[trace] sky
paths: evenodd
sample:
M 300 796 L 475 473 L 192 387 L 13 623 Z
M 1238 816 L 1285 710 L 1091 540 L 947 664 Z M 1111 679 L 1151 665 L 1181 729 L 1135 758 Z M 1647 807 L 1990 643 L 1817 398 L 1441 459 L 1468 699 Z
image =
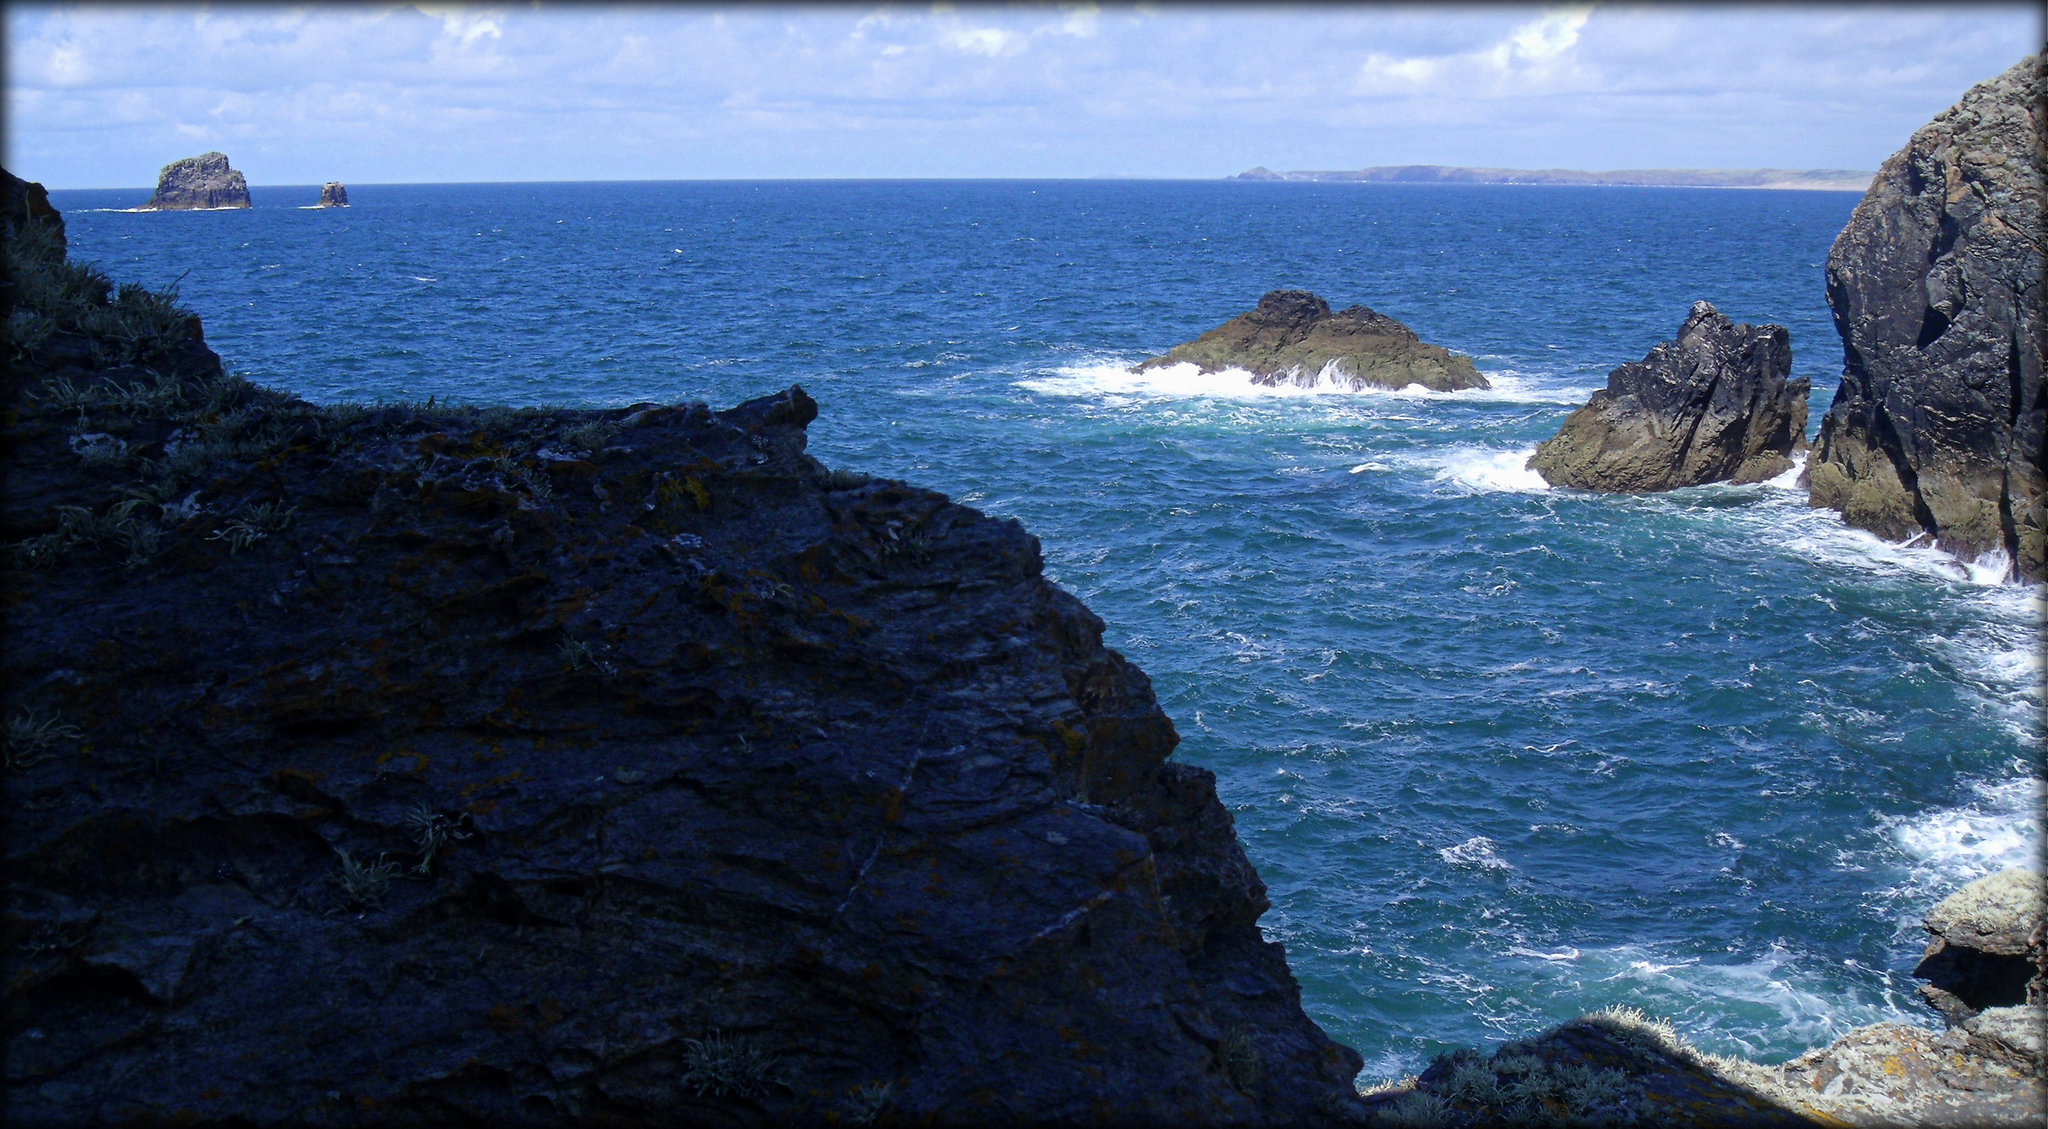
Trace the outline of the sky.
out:
M 1257 9 L 1226 4 L 825 6 L 709 5 L 49 5 L 5 5 L 5 167 L 54 188 L 150 186 L 163 163 L 217 148 L 254 184 L 765 178 L 1098 177 L 1219 178 L 1256 166 L 1286 170 L 1429 164 L 1530 168 L 1834 168 L 1870 171 L 1965 90 L 2042 48 L 2037 5 L 1321 5 Z

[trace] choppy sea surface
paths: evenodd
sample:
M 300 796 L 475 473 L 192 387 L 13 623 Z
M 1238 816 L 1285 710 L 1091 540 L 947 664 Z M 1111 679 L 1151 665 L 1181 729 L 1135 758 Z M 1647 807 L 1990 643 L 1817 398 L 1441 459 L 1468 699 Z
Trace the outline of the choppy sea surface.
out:
M 2041 592 L 1998 583 L 1999 561 L 1970 565 L 1848 529 L 1789 480 L 1618 498 L 1551 490 L 1522 464 L 1614 367 L 1674 335 L 1694 299 L 1740 320 L 1787 325 L 1817 424 L 1839 378 L 1841 352 L 1822 293 L 1824 256 L 1858 197 L 1828 192 L 1205 182 L 936 182 L 353 185 L 349 210 L 309 210 L 315 187 L 255 187 L 250 211 L 130 214 L 149 190 L 55 191 L 77 257 L 99 261 L 116 280 L 178 285 L 232 371 L 318 401 L 423 399 L 596 406 L 695 398 L 719 407 L 800 383 L 822 404 L 811 450 L 828 464 L 907 479 L 1026 525 L 1043 539 L 1049 572 L 1108 621 L 1108 641 L 1145 669 L 1183 737 L 1178 757 L 1209 767 L 1274 901 L 1262 927 L 1285 945 L 1311 1017 L 1364 1054 L 1370 1078 L 1405 1074 L 1451 1046 L 1499 1042 L 1615 1002 L 1667 1017 L 1705 1049 L 1778 1061 L 1868 1021 L 1934 1022 L 1913 995 L 1920 915 L 1967 880 L 2040 857 L 2043 765 Z M 1371 307 L 1474 359 L 1494 389 L 1449 394 L 1257 388 L 1241 374 L 1127 370 L 1285 286 Z

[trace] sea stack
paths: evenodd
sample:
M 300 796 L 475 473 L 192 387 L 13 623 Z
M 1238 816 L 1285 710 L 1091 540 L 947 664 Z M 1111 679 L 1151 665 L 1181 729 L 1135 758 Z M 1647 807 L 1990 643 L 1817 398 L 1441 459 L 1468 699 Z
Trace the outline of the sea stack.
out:
M 1627 363 L 1610 372 L 1607 386 L 1567 418 L 1556 436 L 1540 445 L 1527 464 L 1553 485 L 1612 492 L 1651 492 L 1721 481 L 1744 483 L 1766 480 L 1792 468 L 1790 454 L 1803 438 L 1810 385 L 1806 379 L 1788 379 L 1791 357 L 1788 332 L 1782 326 L 1735 324 L 1704 300 L 1694 303 L 1675 340 L 1658 344 L 1640 361 Z
M 339 182 L 325 182 L 322 187 L 316 207 L 348 207 L 349 203 L 345 187 Z
M 1255 383 L 1274 387 L 1285 382 L 1312 388 L 1326 378 L 1354 389 L 1369 387 L 1399 389 L 1415 383 L 1438 392 L 1490 387 L 1468 357 L 1422 342 L 1411 329 L 1360 304 L 1333 313 L 1326 301 L 1305 290 L 1275 290 L 1264 295 L 1253 310 L 1137 366 L 1137 371 L 1190 362 L 1206 373 L 1235 367 L 1250 372 Z
M 2003 550 L 2016 580 L 2048 581 L 2044 550 L 2043 297 L 2043 101 L 2048 95 L 2041 56 L 2033 56 L 1966 93 L 1889 158 L 1833 246 L 1826 265 L 1827 295 L 1844 347 L 1843 380 L 1821 425 L 1808 472 L 1811 504 L 1840 511 L 1848 523 L 1893 539 L 1924 537 L 1963 559 Z
M 155 194 L 139 210 L 213 210 L 251 207 L 250 196 L 242 173 L 231 168 L 227 156 L 218 152 L 209 152 L 199 156 L 175 161 L 162 168 Z

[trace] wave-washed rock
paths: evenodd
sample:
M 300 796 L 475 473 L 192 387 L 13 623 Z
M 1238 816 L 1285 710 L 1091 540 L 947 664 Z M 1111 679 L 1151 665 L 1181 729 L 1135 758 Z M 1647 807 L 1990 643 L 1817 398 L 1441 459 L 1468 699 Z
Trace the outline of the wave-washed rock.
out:
M 1674 341 L 1659 343 L 1640 361 L 1624 364 L 1610 372 L 1607 385 L 1566 418 L 1557 435 L 1541 444 L 1527 463 L 1553 485 L 1612 492 L 1649 492 L 1722 481 L 1745 483 L 1766 480 L 1793 468 L 1790 455 L 1803 440 L 1810 383 L 1804 378 L 1788 379 L 1791 357 L 1788 333 L 1782 326 L 1735 324 L 1705 301 L 1694 302 Z
M 1142 672 L 1102 645 L 1103 622 L 1043 576 L 1039 543 L 1023 529 L 904 483 L 827 470 L 804 451 L 816 404 L 798 387 L 717 412 L 692 402 L 602 410 L 317 406 L 227 376 L 171 302 L 90 282 L 33 223 L 8 235 L 24 306 L 6 329 L 25 362 L 10 371 L 4 429 L 7 736 L 5 1105 L 11 1123 L 443 1124 L 1326 1123 L 1355 1112 L 1358 1058 L 1306 1018 L 1282 952 L 1255 924 L 1268 902 L 1206 770 L 1167 759 L 1178 739 Z M 92 337 L 117 315 L 132 332 L 112 342 Z
M 1966 93 L 1887 160 L 1829 253 L 1826 292 L 1845 349 L 1843 379 L 1821 426 L 1808 472 L 1812 505 L 1839 510 L 1849 523 L 1893 539 L 1924 537 L 1964 559 L 2002 550 L 2021 581 L 2048 581 L 2048 470 L 2044 470 L 2048 409 L 2042 398 L 2044 247 L 2044 100 L 2048 100 L 2048 73 L 2036 55 Z
M 1326 301 L 1306 291 L 1285 290 L 1266 293 L 1254 309 L 1137 366 L 1137 371 L 1190 362 L 1204 373 L 1236 368 L 1250 372 L 1255 383 L 1271 386 L 1287 383 L 1313 387 L 1325 381 L 1357 389 L 1367 387 L 1399 389 L 1415 383 L 1438 392 L 1490 387 L 1468 357 L 1422 342 L 1410 328 L 1359 304 L 1333 313 Z
M 346 188 L 339 182 L 325 182 L 321 188 L 316 207 L 348 207 L 349 203 Z
M 175 161 L 162 167 L 155 193 L 139 210 L 201 210 L 247 208 L 251 206 L 249 192 L 242 173 L 231 168 L 227 156 L 212 150 L 199 156 Z
M 1944 1032 L 1894 1022 L 1865 1026 L 1778 1066 L 1702 1052 L 1668 1025 L 1625 1006 L 1591 1014 L 1487 1055 L 1467 1049 L 1441 1057 L 1419 1076 L 1369 1094 L 1369 1108 L 1385 1122 L 1456 1127 L 1504 1124 L 1571 1124 L 1713 1126 L 2036 1126 L 2048 1118 L 2048 1073 L 2044 1073 L 2043 1030 L 2048 1027 L 2048 999 L 2043 993 L 2044 882 L 2032 871 L 2013 869 L 1970 884 L 1928 913 L 1922 923 L 1934 939 L 1915 976 L 1932 976 L 1962 996 L 1922 991 L 1950 1023 Z

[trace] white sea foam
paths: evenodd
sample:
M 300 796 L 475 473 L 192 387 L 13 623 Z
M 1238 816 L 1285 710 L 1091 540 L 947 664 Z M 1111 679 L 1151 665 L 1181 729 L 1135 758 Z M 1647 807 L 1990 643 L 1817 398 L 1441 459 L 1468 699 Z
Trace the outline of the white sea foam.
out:
M 1317 396 L 1355 396 L 1415 400 L 1489 401 L 1562 404 L 1582 402 L 1588 393 L 1586 389 L 1549 387 L 1542 381 L 1511 372 L 1486 374 L 1492 388 L 1439 392 L 1415 383 L 1399 390 L 1369 386 L 1357 388 L 1329 367 L 1307 380 L 1283 380 L 1271 385 L 1257 383 L 1249 370 L 1230 368 L 1204 373 L 1190 362 L 1137 371 L 1131 361 L 1097 358 L 1017 381 L 1015 386 L 1043 394 L 1074 397 L 1130 397 L 1164 399 L 1214 398 L 1237 399 L 1294 398 Z
M 2038 867 L 2041 859 L 2043 780 L 2030 774 L 2017 778 L 1976 784 L 1976 797 L 1965 805 L 1887 822 L 1885 829 L 1906 859 L 1907 880 L 1890 891 L 1904 900 L 1900 911 L 1916 922 L 1928 899 L 1945 895 L 1969 881 L 2014 866 Z
M 1474 867 L 1485 870 L 1509 870 L 1513 867 L 1496 853 L 1496 845 L 1491 839 L 1484 836 L 1475 836 L 1451 847 L 1442 848 L 1437 852 L 1442 860 L 1449 865 Z
M 1541 492 L 1551 490 L 1550 485 L 1541 475 L 1527 467 L 1527 461 L 1535 451 L 1533 447 L 1504 451 L 1494 448 L 1460 445 L 1442 449 L 1423 458 L 1421 465 L 1435 470 L 1433 481 L 1451 485 L 1472 493 L 1513 492 Z
M 1777 943 L 1748 960 L 1722 962 L 1659 952 L 1650 947 L 1630 944 L 1589 951 L 1571 966 L 1599 983 L 1627 985 L 1628 1001 L 1674 1022 L 1687 1036 L 1748 1054 L 1789 1034 L 1804 1045 L 1821 1046 L 1855 1026 L 1899 1016 L 1901 1000 L 1884 991 L 1882 1001 L 1845 994 L 1835 976 L 1816 967 L 1813 959 Z

